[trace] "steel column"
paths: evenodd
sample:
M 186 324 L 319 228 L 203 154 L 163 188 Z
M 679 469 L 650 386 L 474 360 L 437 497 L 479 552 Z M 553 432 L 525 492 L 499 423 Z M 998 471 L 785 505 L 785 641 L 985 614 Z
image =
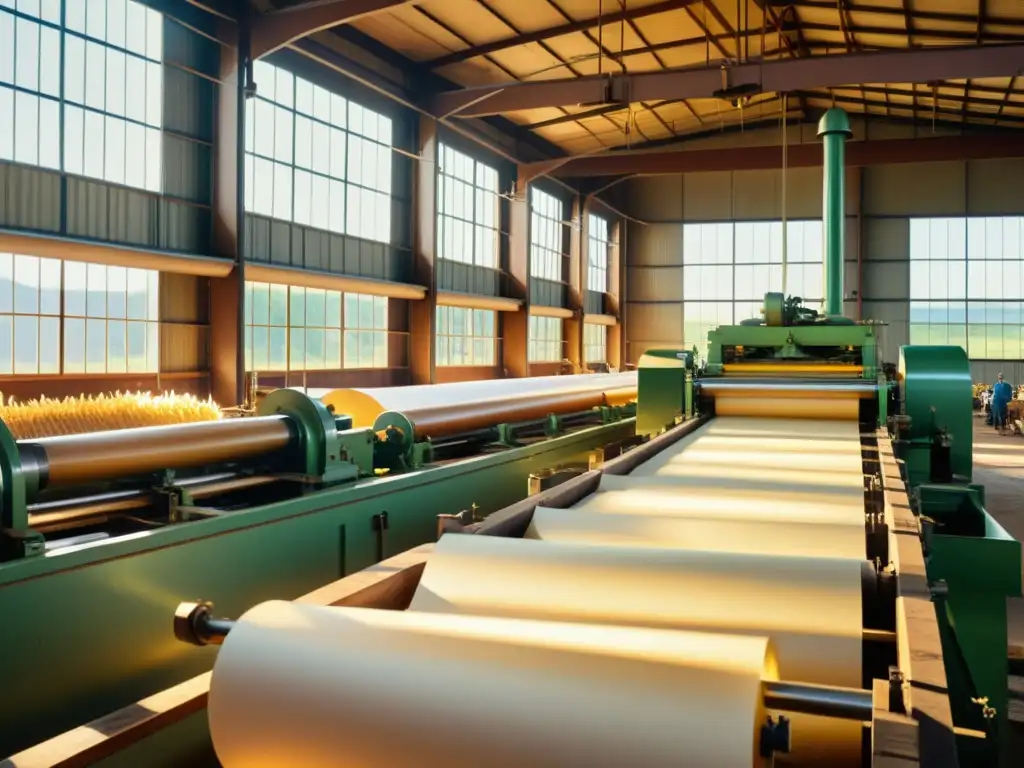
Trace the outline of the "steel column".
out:
M 823 221 L 825 300 L 824 312 L 830 316 L 843 315 L 843 303 L 845 203 L 845 142 L 852 134 L 848 117 L 844 109 L 832 108 L 819 121 L 818 136 L 822 137 L 824 157 L 823 176 Z

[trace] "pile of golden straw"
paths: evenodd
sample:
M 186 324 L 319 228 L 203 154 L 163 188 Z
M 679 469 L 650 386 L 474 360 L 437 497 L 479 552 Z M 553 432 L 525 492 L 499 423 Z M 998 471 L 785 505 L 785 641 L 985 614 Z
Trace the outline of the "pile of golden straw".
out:
M 51 436 L 215 420 L 221 419 L 221 409 L 211 400 L 202 400 L 192 395 L 175 394 L 153 395 L 147 392 L 117 393 L 94 396 L 67 397 L 63 399 L 40 398 L 22 402 L 0 395 L 0 419 L 17 439 L 31 439 Z

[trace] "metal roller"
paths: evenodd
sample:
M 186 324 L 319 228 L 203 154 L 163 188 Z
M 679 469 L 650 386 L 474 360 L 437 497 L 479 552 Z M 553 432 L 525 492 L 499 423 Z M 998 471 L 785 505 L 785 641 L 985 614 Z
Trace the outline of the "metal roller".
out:
M 726 395 L 731 397 L 786 398 L 843 399 L 849 398 L 870 399 L 877 396 L 877 384 L 873 381 L 862 379 L 833 379 L 777 378 L 723 378 L 703 378 L 699 383 L 700 393 L 711 396 Z
M 728 375 L 778 375 L 782 376 L 805 375 L 815 375 L 853 377 L 863 375 L 863 366 L 857 365 L 818 363 L 787 363 L 730 363 L 723 366 L 723 374 Z
M 589 389 L 553 392 L 507 398 L 498 398 L 460 404 L 410 410 L 385 412 L 378 417 L 374 425 L 375 431 L 383 431 L 390 427 L 399 429 L 408 436 L 436 439 L 487 429 L 499 424 L 528 422 L 543 419 L 550 415 L 562 415 L 587 411 L 603 406 L 623 405 L 636 400 L 636 387 L 627 387 L 608 391 Z
M 102 432 L 55 437 L 19 443 L 19 451 L 27 460 L 23 464 L 36 469 L 40 488 L 99 482 L 154 473 L 170 468 L 192 468 L 262 456 L 286 448 L 296 436 L 289 416 L 280 415 Z
M 800 419 L 834 421 L 858 421 L 860 413 L 860 400 L 854 397 L 836 398 L 750 397 L 723 396 L 715 397 L 714 406 L 716 415 L 748 418 L 787 419 Z
M 636 386 L 637 376 L 635 372 L 612 374 L 593 374 L 502 379 L 369 389 L 310 390 L 310 395 L 318 398 L 336 413 L 351 415 L 355 427 L 372 427 L 380 414 L 390 411 L 398 412 L 461 405 L 465 403 L 511 397 L 542 396 L 556 393 L 583 390 L 602 391 Z

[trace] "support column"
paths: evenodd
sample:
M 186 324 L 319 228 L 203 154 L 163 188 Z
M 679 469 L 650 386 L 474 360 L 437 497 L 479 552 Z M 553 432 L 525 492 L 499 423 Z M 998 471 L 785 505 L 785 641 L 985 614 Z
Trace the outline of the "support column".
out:
M 823 234 L 825 254 L 824 275 L 824 311 L 829 316 L 839 316 L 843 314 L 844 249 L 845 245 L 845 142 L 852 135 L 847 114 L 842 109 L 832 108 L 820 119 L 817 136 L 822 137 L 824 146 L 823 181 Z
M 563 322 L 565 341 L 565 355 L 572 367 L 574 373 L 582 373 L 585 364 L 584 355 L 584 320 L 585 274 L 587 239 L 585 202 L 578 195 L 573 199 L 571 217 L 572 225 L 569 231 L 569 262 L 567 279 L 568 287 L 567 294 L 568 304 L 567 308 L 573 311 L 573 317 Z
M 507 289 L 508 297 L 522 301 L 519 312 L 501 312 L 502 338 L 502 363 L 507 377 L 525 377 L 529 375 L 528 356 L 528 335 L 530 305 L 529 284 L 529 229 L 530 215 L 528 189 L 527 183 L 516 180 L 513 198 L 508 204 L 509 216 L 508 228 L 509 238 L 507 273 L 508 277 Z
M 413 281 L 428 288 L 423 300 L 409 302 L 409 353 L 411 384 L 432 384 L 436 378 L 436 345 L 435 341 L 437 296 L 436 245 L 437 217 L 438 151 L 437 121 L 423 115 L 419 121 L 418 144 L 419 160 L 415 170 L 414 199 L 414 262 Z
M 249 66 L 249 5 L 240 3 L 237 30 L 228 22 L 221 23 L 232 27 L 224 36 L 226 40 L 237 35 L 238 47 L 222 46 L 215 135 L 215 165 L 213 231 L 215 253 L 234 262 L 235 268 L 228 277 L 211 279 L 211 341 L 210 356 L 211 394 L 221 406 L 241 405 L 245 395 L 244 302 L 245 277 L 244 140 L 246 71 Z
M 617 317 L 617 323 L 607 329 L 607 351 L 606 355 L 608 364 L 621 370 L 627 361 L 626 351 L 625 282 L 626 273 L 624 253 L 625 235 L 625 222 L 621 219 L 615 219 L 611 225 L 609 235 L 609 247 L 608 284 L 605 311 Z

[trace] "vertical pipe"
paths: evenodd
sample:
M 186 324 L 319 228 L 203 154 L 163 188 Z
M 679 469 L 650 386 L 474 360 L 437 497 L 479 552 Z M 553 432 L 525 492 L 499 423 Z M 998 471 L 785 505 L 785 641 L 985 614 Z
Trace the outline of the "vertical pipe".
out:
M 237 104 L 236 159 L 236 261 L 235 267 L 238 296 L 236 365 L 236 404 L 240 405 L 245 402 L 246 363 L 245 326 L 245 299 L 246 289 L 245 269 L 246 253 L 245 220 L 245 128 L 247 85 L 251 70 L 250 26 L 249 21 L 250 14 L 248 3 L 238 3 L 238 37 L 236 91 Z
M 845 210 L 844 196 L 845 142 L 852 134 L 848 117 L 845 111 L 839 108 L 830 108 L 820 120 L 817 135 L 822 138 L 824 159 L 823 170 L 823 223 L 825 291 L 825 315 L 838 317 L 843 311 L 843 261 Z

